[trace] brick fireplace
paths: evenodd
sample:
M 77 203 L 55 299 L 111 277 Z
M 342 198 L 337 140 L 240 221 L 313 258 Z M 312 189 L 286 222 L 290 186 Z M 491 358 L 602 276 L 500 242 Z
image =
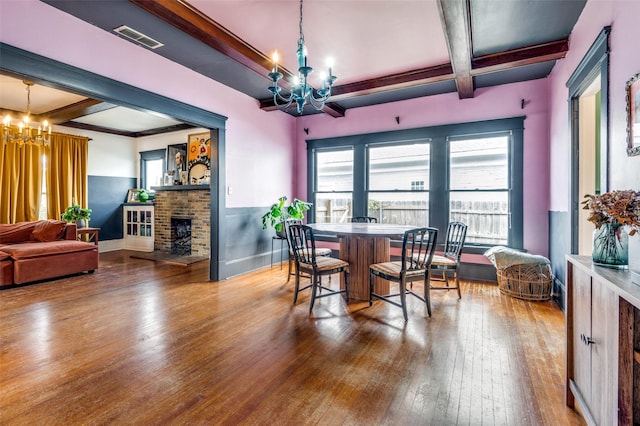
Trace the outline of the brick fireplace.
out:
M 154 202 L 155 208 L 155 250 L 171 254 L 174 241 L 172 237 L 172 218 L 187 219 L 191 221 L 190 230 L 191 255 L 209 257 L 210 239 L 210 191 L 209 186 L 188 186 L 182 187 L 178 186 L 169 188 L 155 189 L 156 194 Z

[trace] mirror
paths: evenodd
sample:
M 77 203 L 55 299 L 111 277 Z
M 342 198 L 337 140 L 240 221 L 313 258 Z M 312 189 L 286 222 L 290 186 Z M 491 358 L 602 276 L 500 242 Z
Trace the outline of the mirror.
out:
M 627 152 L 629 156 L 640 155 L 640 73 L 636 73 L 626 84 L 626 99 L 627 133 Z

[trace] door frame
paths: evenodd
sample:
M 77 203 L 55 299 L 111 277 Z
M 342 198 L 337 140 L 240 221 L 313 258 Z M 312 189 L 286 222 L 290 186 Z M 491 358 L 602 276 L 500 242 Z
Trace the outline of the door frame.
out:
M 162 113 L 179 121 L 201 127 L 208 128 L 212 135 L 217 134 L 217 138 L 212 138 L 211 154 L 210 213 L 210 264 L 209 279 L 214 282 L 226 278 L 224 269 L 226 254 L 224 249 L 226 238 L 225 213 L 225 195 L 222 189 L 226 187 L 225 172 L 225 128 L 227 117 L 130 85 L 0 42 L 0 71 L 19 78 L 25 78 L 42 85 L 76 93 L 116 105 Z
M 609 146 L 609 39 L 611 31 L 611 26 L 605 26 L 565 85 L 569 88 L 569 128 L 571 140 L 570 153 L 570 239 L 570 252 L 574 254 L 578 253 L 579 247 L 578 230 L 579 212 L 584 194 L 579 194 L 579 172 L 580 168 L 579 159 L 580 139 L 579 118 L 580 114 L 579 103 L 580 98 L 596 78 L 600 76 L 601 85 L 600 108 L 600 161 L 597 166 L 600 170 L 600 181 L 598 185 L 602 193 L 608 191 L 609 179 L 608 154 Z

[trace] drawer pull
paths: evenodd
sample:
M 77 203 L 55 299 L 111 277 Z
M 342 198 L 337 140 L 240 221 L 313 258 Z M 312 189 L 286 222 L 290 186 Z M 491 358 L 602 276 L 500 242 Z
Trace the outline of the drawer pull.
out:
M 586 345 L 594 344 L 595 342 L 594 340 L 587 336 L 581 333 L 580 336 L 581 341 Z

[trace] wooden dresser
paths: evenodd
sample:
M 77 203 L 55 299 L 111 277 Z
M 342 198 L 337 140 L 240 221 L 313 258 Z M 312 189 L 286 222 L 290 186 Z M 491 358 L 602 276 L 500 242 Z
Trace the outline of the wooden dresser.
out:
M 589 256 L 567 255 L 566 337 L 567 351 L 565 404 L 581 411 L 587 423 L 595 425 L 629 425 L 640 422 L 640 286 L 632 283 L 630 272 L 594 266 Z

